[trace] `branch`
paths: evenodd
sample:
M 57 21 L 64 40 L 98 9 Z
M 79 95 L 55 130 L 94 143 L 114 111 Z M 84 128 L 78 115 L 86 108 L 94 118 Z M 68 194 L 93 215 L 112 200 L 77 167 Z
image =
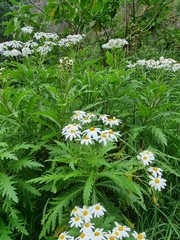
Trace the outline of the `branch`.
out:
M 39 10 L 44 13 L 44 11 L 34 3 L 33 4 L 32 0 L 29 0 L 30 3 Z

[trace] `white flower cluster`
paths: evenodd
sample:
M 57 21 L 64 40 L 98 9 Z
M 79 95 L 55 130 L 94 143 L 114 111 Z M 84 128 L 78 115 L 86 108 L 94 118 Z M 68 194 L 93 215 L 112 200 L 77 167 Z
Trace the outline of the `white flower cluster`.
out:
M 116 39 L 110 39 L 107 43 L 102 45 L 102 48 L 105 49 L 121 48 L 124 46 L 129 44 L 127 40 L 118 38 Z
M 63 38 L 60 40 L 59 40 L 57 44 L 59 45 L 57 46 L 63 47 L 61 46 L 69 47 L 70 45 L 74 45 L 78 43 L 82 40 L 85 35 L 84 34 L 80 35 L 82 34 L 79 34 L 75 35 L 69 35 L 65 38 Z
M 164 189 L 166 185 L 166 181 L 163 177 L 162 179 L 162 174 L 163 170 L 161 168 L 153 167 L 149 167 L 148 170 L 152 175 L 151 175 L 148 177 L 152 180 L 149 181 L 149 185 L 155 189 L 156 190 L 161 191 L 161 189 Z M 137 158 L 144 166 L 147 166 L 152 163 L 155 159 L 155 157 L 153 153 L 147 150 L 140 152 Z
M 174 72 L 180 69 L 180 63 L 176 63 L 178 62 L 173 59 L 169 58 L 167 58 L 167 59 L 163 57 L 160 57 L 160 59 L 156 61 L 156 60 L 151 59 L 147 60 L 143 59 L 144 60 L 139 60 L 132 64 L 127 65 L 128 68 L 133 68 L 137 66 L 144 66 L 149 68 L 158 69 L 162 69 L 162 68 L 166 70 L 172 71 Z
M 6 57 L 15 57 L 19 56 L 26 57 L 34 53 L 34 49 L 35 50 L 40 53 L 40 55 L 44 56 L 46 55 L 53 50 L 53 47 L 56 46 L 62 47 L 64 46 L 69 47 L 72 43 L 73 45 L 81 41 L 84 36 L 79 34 L 75 35 L 68 35 L 67 37 L 60 40 L 58 35 L 54 33 L 37 32 L 33 34 L 33 39 L 30 40 L 26 42 L 19 41 L 17 40 L 7 41 L 3 43 L 0 43 L 0 54 L 1 54 Z M 26 26 L 21 29 L 22 32 L 26 34 L 31 34 L 33 31 L 33 27 L 29 26 Z
M 95 218 L 98 218 L 103 216 L 106 211 L 104 207 L 100 204 L 99 203 L 89 207 L 85 206 L 82 208 L 75 206 L 71 213 L 71 218 L 69 222 L 71 228 L 75 227 L 75 228 L 79 229 L 79 236 L 75 237 L 70 235 L 67 231 L 63 232 L 59 235 L 58 240 L 68 240 L 66 239 L 75 240 L 81 240 L 79 239 L 88 240 L 115 240 L 119 239 L 121 240 L 124 238 L 128 238 L 130 237 L 129 233 L 131 230 L 129 227 L 122 225 L 117 222 L 115 222 L 115 226 L 112 230 L 112 231 L 105 232 L 103 228 L 96 228 L 95 224 L 91 221 Z M 145 240 L 146 236 L 145 232 L 138 234 L 135 230 L 132 234 L 132 237 L 134 237 L 134 239 L 141 240 Z
M 81 144 L 86 144 L 84 145 L 92 144 L 96 141 L 100 143 L 102 143 L 106 146 L 108 141 L 118 141 L 118 137 L 122 136 L 117 131 L 113 131 L 112 128 L 115 126 L 117 126 L 123 122 L 121 120 L 116 118 L 117 117 L 109 117 L 109 115 L 105 114 L 98 116 L 92 113 L 87 113 L 83 111 L 79 110 L 73 112 L 72 120 L 76 122 L 69 124 L 62 129 L 62 135 L 64 135 L 66 140 L 68 139 L 71 141 L 75 139 L 79 140 Z M 94 127 L 93 121 L 102 121 L 103 125 L 109 125 L 111 129 L 107 129 L 103 130 L 100 128 Z M 87 124 L 91 125 L 88 129 L 82 130 L 82 128 Z
M 63 57 L 65 58 L 60 58 L 59 61 L 60 66 L 65 66 L 65 67 L 69 66 L 73 66 L 73 60 L 68 58 L 69 57 Z

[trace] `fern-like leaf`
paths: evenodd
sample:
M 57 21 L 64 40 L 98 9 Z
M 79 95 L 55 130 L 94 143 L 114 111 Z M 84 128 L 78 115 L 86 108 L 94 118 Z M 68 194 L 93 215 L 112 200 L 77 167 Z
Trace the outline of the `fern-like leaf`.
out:
M 89 205 L 90 197 L 91 194 L 94 181 L 94 172 L 93 169 L 90 173 L 90 174 L 86 182 L 85 183 L 84 191 L 83 192 L 83 196 L 84 204 L 88 206 Z

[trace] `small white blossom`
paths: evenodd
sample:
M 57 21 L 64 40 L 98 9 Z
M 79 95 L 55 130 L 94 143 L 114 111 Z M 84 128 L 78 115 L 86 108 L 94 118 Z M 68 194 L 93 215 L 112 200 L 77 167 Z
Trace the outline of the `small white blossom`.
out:
M 151 174 L 152 172 L 152 174 L 154 177 L 161 176 L 162 176 L 162 174 L 163 170 L 161 168 L 153 167 L 149 167 L 148 170 Z
M 25 33 L 30 33 L 30 35 L 33 31 L 33 27 L 29 26 L 27 26 L 22 28 L 21 27 L 21 31 Z
M 135 230 L 132 234 L 133 237 L 137 240 L 146 240 L 146 233 L 144 232 L 138 234 Z
M 156 177 L 150 176 L 148 177 L 152 180 L 149 181 L 149 185 L 155 189 L 156 190 L 161 191 L 161 189 L 164 189 L 167 184 L 166 183 L 167 180 L 163 178 L 161 178 L 161 176 Z

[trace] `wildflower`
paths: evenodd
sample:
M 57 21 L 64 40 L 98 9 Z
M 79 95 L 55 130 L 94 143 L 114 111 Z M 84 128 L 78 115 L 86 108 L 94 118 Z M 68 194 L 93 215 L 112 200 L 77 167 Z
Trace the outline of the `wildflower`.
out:
M 94 226 L 96 224 L 89 222 L 85 222 L 82 227 L 81 226 L 80 232 L 84 232 L 89 233 L 87 232 L 92 233 L 93 232 Z
M 162 174 L 163 170 L 160 168 L 154 167 L 150 167 L 149 166 L 148 171 L 151 172 L 154 177 L 155 177 L 159 176 L 157 175 L 162 176 Z
M 162 188 L 164 189 L 167 184 L 166 185 L 166 180 L 162 178 L 161 177 L 161 176 L 156 177 L 150 176 L 148 176 L 152 179 L 149 181 L 149 185 L 155 189 L 156 190 L 161 191 L 161 187 Z
M 91 240 L 92 238 L 92 234 L 89 232 L 82 232 L 79 237 L 76 238 L 76 240 L 81 240 L 79 239 L 87 240 Z
M 15 49 L 18 48 L 22 48 L 23 44 L 21 41 L 13 40 L 11 41 L 6 42 L 7 46 L 11 47 Z
M 120 132 L 114 131 L 111 129 L 106 131 L 108 132 L 107 133 L 109 137 L 113 140 L 117 141 L 117 139 L 118 141 L 117 136 L 122 136 L 118 133 Z
M 98 133 L 101 133 L 101 129 L 99 128 L 90 127 L 89 129 L 83 131 L 83 133 L 87 134 L 87 137 L 92 138 L 97 138 L 98 137 Z
M 84 136 L 81 140 L 80 138 L 80 143 L 83 144 L 88 145 L 89 144 L 93 144 L 93 142 L 92 138 L 91 138 L 86 135 L 87 136 Z
M 93 238 L 91 239 L 95 240 L 93 239 L 100 240 L 105 240 L 106 238 L 105 237 L 105 233 L 102 231 L 105 229 L 102 229 L 96 228 L 93 233 Z
M 82 218 L 83 218 L 85 222 L 91 222 L 89 221 L 93 218 L 93 214 L 92 209 L 91 207 L 88 208 L 87 206 L 83 206 L 82 211 Z
M 51 46 L 43 45 L 45 46 L 40 46 L 37 48 L 37 52 L 39 52 L 42 56 L 43 54 L 43 56 L 48 54 L 48 53 L 52 51 L 52 47 Z
M 118 127 L 119 123 L 123 123 L 122 122 L 121 120 L 114 117 L 113 118 L 109 118 L 106 120 L 105 121 L 105 125 L 108 125 L 109 124 L 111 128 L 113 125 L 117 125 Z
M 140 152 L 138 156 L 137 155 L 137 159 L 141 161 L 141 163 L 145 166 L 151 164 L 149 163 L 153 163 L 152 162 L 155 158 L 153 153 L 148 151 L 147 149 L 146 151 Z
M 76 217 L 71 217 L 70 222 L 69 220 L 70 227 L 75 227 L 73 226 L 77 227 L 75 228 L 82 227 L 83 223 L 84 223 L 83 219 L 79 216 L 74 216 Z
M 58 240 L 64 240 L 71 239 L 73 238 L 69 235 L 68 234 L 67 232 L 63 232 L 59 235 Z
M 78 120 L 79 121 L 83 119 L 84 116 L 85 118 L 86 114 L 85 112 L 81 110 L 76 110 L 78 111 L 73 111 L 74 115 L 73 113 L 72 120 Z
M 102 48 L 105 49 L 119 48 L 123 48 L 122 47 L 129 44 L 125 39 L 116 38 L 118 39 L 110 39 L 107 43 L 102 45 Z
M 32 49 L 31 51 L 29 47 L 24 46 L 22 49 L 22 54 L 23 56 L 27 56 L 33 53 Z
M 101 120 L 103 121 L 103 123 L 107 121 L 109 115 L 105 114 L 101 114 L 99 117 L 98 121 Z
M 109 231 L 107 231 L 109 232 L 105 234 L 106 239 L 109 240 L 116 240 L 117 239 L 114 235 L 114 234 Z
M 132 234 L 133 237 L 138 240 L 145 240 L 146 238 L 146 233 L 144 232 L 138 234 L 135 230 Z
M 119 232 L 119 238 L 123 239 L 121 238 L 125 237 L 129 237 L 128 231 L 130 231 L 130 228 L 126 226 L 123 226 L 119 224 L 116 222 L 115 221 L 116 228 L 114 230 L 115 232 Z
M 104 211 L 105 213 L 106 211 L 104 207 L 99 204 L 101 203 L 99 203 L 94 205 L 93 204 L 92 209 L 94 216 L 95 217 L 99 218 L 100 217 L 104 215 Z
M 91 118 L 92 116 L 92 118 L 96 117 L 96 115 L 92 113 L 87 113 L 87 117 Z
M 77 206 L 75 206 L 71 212 L 70 216 L 81 216 L 81 208 Z
M 25 33 L 30 33 L 30 35 L 33 31 L 33 27 L 29 26 L 25 26 L 27 27 L 23 27 L 22 26 L 21 31 Z
M 14 48 L 15 49 L 13 49 L 9 51 L 9 56 L 13 57 L 14 56 L 18 56 L 23 54 L 18 50 Z
M 38 43 L 34 42 L 33 40 L 29 40 L 29 41 L 24 43 L 24 46 L 31 48 L 38 46 Z
M 72 129 L 68 132 L 64 133 L 66 141 L 69 137 L 70 142 L 71 141 L 76 138 L 78 138 L 76 137 L 80 138 L 81 132 L 77 130 L 72 130 Z
M 81 123 L 83 124 L 90 123 L 92 121 L 91 118 L 87 117 L 83 117 L 85 118 L 81 119 Z
M 108 141 L 111 140 L 109 136 L 106 132 L 107 131 L 104 131 L 100 133 L 102 134 L 95 139 L 100 143 L 101 143 L 105 144 L 103 145 L 106 146 Z

